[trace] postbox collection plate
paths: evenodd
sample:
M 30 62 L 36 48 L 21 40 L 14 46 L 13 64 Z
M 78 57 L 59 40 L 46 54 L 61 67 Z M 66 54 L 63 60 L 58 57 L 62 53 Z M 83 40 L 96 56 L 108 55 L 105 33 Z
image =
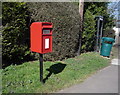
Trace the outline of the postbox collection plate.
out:
M 52 44 L 51 40 L 52 40 L 50 36 L 44 36 L 43 39 L 43 52 L 48 52 L 53 50 L 51 50 L 52 48 L 51 49 Z

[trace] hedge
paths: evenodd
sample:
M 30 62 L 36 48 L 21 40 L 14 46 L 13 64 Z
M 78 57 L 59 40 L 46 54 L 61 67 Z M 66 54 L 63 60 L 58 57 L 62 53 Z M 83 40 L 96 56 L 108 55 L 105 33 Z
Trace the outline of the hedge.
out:
M 76 55 L 78 48 L 78 44 L 80 28 L 80 18 L 78 8 L 78 6 L 73 3 L 59 3 L 61 2 L 54 3 L 56 2 L 49 3 L 43 2 L 45 3 L 38 2 L 40 3 L 27 3 L 28 8 L 30 12 L 30 17 L 32 22 L 36 22 L 38 21 L 43 22 L 47 21 L 48 22 L 52 22 L 54 26 L 53 29 L 53 52 L 51 53 L 45 54 L 44 59 L 47 60 L 53 60 L 51 61 L 57 60 L 61 60 L 66 58 L 73 57 Z
M 3 29 L 2 33 L 3 37 L 2 46 L 3 46 L 2 50 L 3 62 L 5 65 L 12 64 L 19 64 L 23 62 L 23 61 L 27 61 L 34 60 L 38 58 L 38 54 L 30 51 L 30 26 L 32 22 L 52 22 L 54 26 L 53 29 L 53 52 L 44 55 L 44 60 L 47 61 L 52 61 L 61 60 L 72 57 L 76 56 L 77 54 L 79 42 L 79 38 L 81 33 L 80 19 L 78 5 L 77 3 L 67 2 L 16 2 L 3 2 L 2 7 L 2 19 Z M 103 15 L 104 17 L 104 27 L 103 31 L 107 30 L 112 24 L 112 18 L 113 17 L 109 18 L 109 14 L 107 14 L 106 7 L 107 9 L 106 4 L 102 3 L 91 3 L 86 4 L 85 2 L 84 21 L 84 29 L 82 32 L 82 52 L 92 51 L 94 50 L 96 34 L 95 27 L 95 19 L 94 19 L 96 15 Z
M 5 2 L 2 4 L 3 18 L 3 42 L 2 40 L 3 46 L 3 51 L 2 51 L 4 66 L 5 62 L 14 64 L 18 64 L 23 62 L 24 61 L 28 61 L 34 59 L 35 59 L 36 53 L 31 53 L 29 47 L 30 49 L 30 33 L 29 29 L 32 22 L 38 21 L 43 22 L 52 22 L 54 26 L 53 29 L 53 52 L 44 55 L 44 60 L 53 60 L 51 61 L 57 60 L 61 60 L 66 58 L 73 57 L 75 56 L 78 49 L 78 44 L 80 29 L 80 21 L 78 7 L 76 4 L 72 3 L 56 3 L 38 2 L 31 2 L 26 3 L 14 2 Z
M 84 24 L 84 29 L 82 35 L 82 48 L 81 46 L 82 52 L 94 51 L 95 45 L 95 40 L 96 42 L 95 37 L 95 32 L 96 34 L 95 25 L 96 25 L 93 14 L 87 9 L 84 15 L 84 21 L 83 26 Z
M 26 8 L 25 3 L 13 2 L 15 3 L 11 2 L 3 2 L 2 7 L 2 21 L 3 29 L 2 33 L 3 37 L 2 44 L 2 52 L 3 62 L 3 66 L 5 65 L 9 65 L 13 63 L 14 64 L 19 64 L 26 60 L 26 61 L 32 59 L 31 54 L 29 50 L 29 12 L 27 10 L 27 6 Z
M 108 13 L 108 7 L 107 9 L 108 3 L 109 2 L 84 2 L 84 24 L 83 22 L 84 29 L 82 33 L 83 33 L 82 36 L 82 52 L 94 51 L 96 47 L 95 47 L 97 35 L 97 19 L 94 18 L 97 16 L 103 16 L 103 35 L 104 37 L 108 36 L 111 37 L 113 35 L 112 32 L 108 31 L 109 28 L 110 30 L 113 25 L 113 17 L 112 15 Z

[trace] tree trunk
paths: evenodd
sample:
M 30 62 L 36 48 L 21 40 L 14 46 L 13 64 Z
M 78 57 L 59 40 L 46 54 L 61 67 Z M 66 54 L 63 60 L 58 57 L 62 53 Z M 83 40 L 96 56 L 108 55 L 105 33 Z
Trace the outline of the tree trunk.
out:
M 81 53 L 81 47 L 82 37 L 83 25 L 83 17 L 84 5 L 84 0 L 79 0 L 79 8 L 80 20 L 80 27 L 79 40 L 79 44 L 77 56 L 79 56 Z

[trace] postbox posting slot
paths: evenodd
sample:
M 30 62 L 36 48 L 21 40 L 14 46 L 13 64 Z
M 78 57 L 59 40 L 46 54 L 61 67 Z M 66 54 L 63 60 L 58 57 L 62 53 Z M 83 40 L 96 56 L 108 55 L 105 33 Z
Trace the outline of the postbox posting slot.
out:
M 42 26 L 49 26 L 53 24 L 47 23 L 43 23 Z

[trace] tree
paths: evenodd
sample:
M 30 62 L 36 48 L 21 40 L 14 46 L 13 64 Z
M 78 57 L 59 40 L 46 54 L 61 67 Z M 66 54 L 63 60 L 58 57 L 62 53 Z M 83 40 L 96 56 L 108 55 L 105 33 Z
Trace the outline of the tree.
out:
M 108 12 L 107 8 L 109 3 L 105 2 L 85 2 L 84 5 L 84 14 L 87 16 L 84 16 L 84 29 L 83 33 L 84 35 L 81 36 L 83 36 L 82 43 L 82 52 L 89 51 L 95 50 L 94 49 L 95 43 L 94 41 L 96 37 L 96 31 L 97 31 L 95 23 L 94 20 L 95 21 L 95 17 L 98 16 L 103 16 L 104 20 L 103 34 L 104 33 L 105 33 L 107 29 L 110 29 L 113 25 L 113 17 L 111 16 L 110 15 Z M 88 36 L 93 35 L 95 36 L 92 36 L 93 39 L 88 38 L 90 37 Z M 92 21 L 91 23 L 91 19 L 93 19 L 94 21 Z M 86 33 L 87 34 L 86 38 L 85 35 Z M 91 43 L 90 45 L 89 43 L 90 43 Z M 88 47 L 88 43 L 89 45 Z M 87 15 L 88 14 L 90 15 Z M 88 25 L 90 26 L 87 26 Z
M 80 30 L 81 28 L 79 35 L 79 40 L 78 51 L 77 55 L 79 56 L 81 52 L 81 48 L 82 38 L 83 24 L 83 18 L 84 6 L 84 0 L 79 0 L 79 8 L 80 20 Z
M 82 34 L 82 50 L 85 50 L 82 52 L 89 51 L 93 50 L 93 49 L 95 38 L 95 22 L 93 14 L 91 13 L 89 9 L 87 9 L 84 15 L 84 24 L 83 22 L 84 26 L 84 30 Z

